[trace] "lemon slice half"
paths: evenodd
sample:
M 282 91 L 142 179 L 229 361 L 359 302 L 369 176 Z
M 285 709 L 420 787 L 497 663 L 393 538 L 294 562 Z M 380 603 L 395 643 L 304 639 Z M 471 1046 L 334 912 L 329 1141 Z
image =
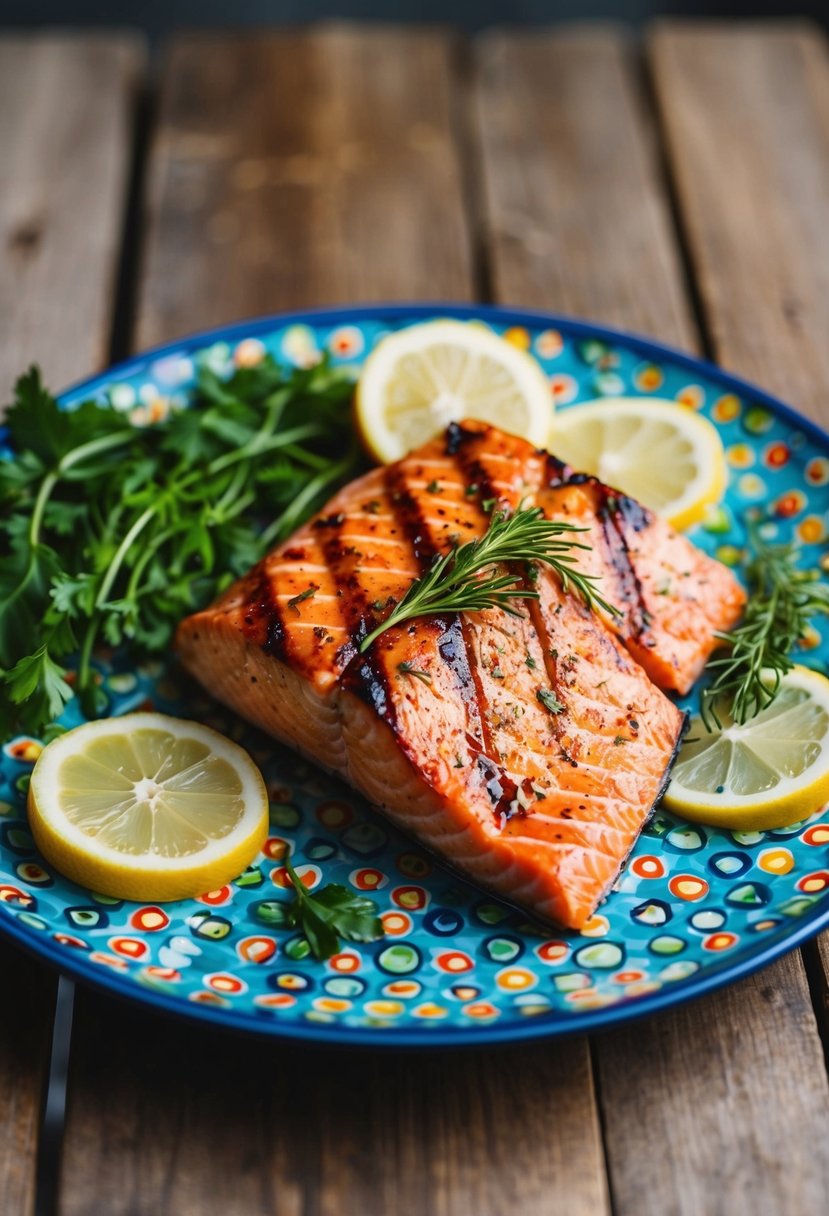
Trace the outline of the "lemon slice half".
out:
M 742 727 L 722 715 L 723 729 L 709 733 L 699 718 L 694 718 L 673 770 L 664 799 L 665 806 L 685 818 L 735 830 L 765 830 L 797 823 L 820 809 L 829 797 L 829 679 L 805 667 L 796 667 L 783 677 L 776 699 Z
M 469 418 L 486 422 L 541 446 L 546 442 L 554 403 L 548 382 L 536 359 L 481 324 L 439 319 L 409 327 L 386 336 L 366 360 L 356 392 L 356 419 L 363 441 L 377 461 L 390 463 L 435 436 L 451 422 Z
M 117 898 L 141 901 L 183 899 L 216 889 L 240 874 L 255 858 L 268 832 L 268 797 L 262 776 L 246 751 L 207 726 L 154 713 L 139 713 L 89 723 L 58 737 L 45 748 L 32 771 L 28 800 L 30 826 L 36 843 L 44 858 L 63 874 L 88 889 Z
M 605 398 L 558 412 L 547 444 L 552 452 L 581 472 L 591 473 L 665 517 L 678 530 L 702 521 L 709 506 L 720 501 L 728 481 L 723 445 L 714 424 L 686 407 L 668 400 L 647 398 Z

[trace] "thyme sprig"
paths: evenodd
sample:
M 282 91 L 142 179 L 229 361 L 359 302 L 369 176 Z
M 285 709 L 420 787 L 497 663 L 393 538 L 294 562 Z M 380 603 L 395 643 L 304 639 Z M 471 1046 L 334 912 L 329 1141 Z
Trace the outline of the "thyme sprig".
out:
M 413 582 L 385 620 L 367 635 L 359 648 L 363 652 L 387 629 L 420 616 L 447 613 L 474 612 L 497 607 L 512 615 L 522 615 L 516 602 L 538 598 L 538 592 L 521 580 L 519 574 L 503 567 L 505 563 L 537 562 L 547 565 L 557 573 L 566 592 L 572 587 L 590 608 L 600 608 L 614 616 L 618 611 L 600 596 L 595 586 L 599 577 L 579 571 L 573 550 L 590 548 L 573 539 L 571 535 L 586 530 L 570 523 L 546 518 L 541 508 L 519 506 L 514 512 L 498 511 L 492 516 L 487 531 L 479 538 L 454 547 L 434 560 L 427 572 Z
M 829 585 L 820 582 L 818 571 L 798 567 L 798 548 L 792 544 L 767 544 L 755 528 L 749 536 L 754 555 L 746 568 L 749 596 L 743 620 L 733 631 L 715 635 L 728 648 L 707 664 L 714 680 L 703 691 L 701 699 L 701 717 L 708 730 L 723 727 L 717 708 L 726 705 L 733 721 L 742 726 L 773 701 L 783 677 L 795 666 L 791 654 L 815 615 L 829 615 Z

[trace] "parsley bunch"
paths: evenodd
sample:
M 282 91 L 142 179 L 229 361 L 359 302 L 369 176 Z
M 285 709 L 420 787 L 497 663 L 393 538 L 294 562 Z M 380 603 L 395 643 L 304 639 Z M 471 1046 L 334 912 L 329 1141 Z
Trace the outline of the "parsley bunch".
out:
M 129 645 L 142 653 L 164 653 L 182 616 L 201 608 L 322 505 L 334 489 L 353 477 L 361 468 L 350 421 L 351 381 L 324 363 L 309 369 L 286 371 L 269 359 L 252 368 L 240 368 L 224 381 L 207 368 L 200 369 L 191 408 L 171 412 L 165 421 L 140 429 L 110 407 L 89 401 L 72 410 L 61 410 L 34 368 L 19 379 L 6 419 L 14 458 L 0 460 L 0 730 L 39 733 L 77 692 L 86 716 L 93 717 L 103 709 L 91 660 L 96 647 Z M 66 668 L 69 662 L 76 669 L 69 685 Z

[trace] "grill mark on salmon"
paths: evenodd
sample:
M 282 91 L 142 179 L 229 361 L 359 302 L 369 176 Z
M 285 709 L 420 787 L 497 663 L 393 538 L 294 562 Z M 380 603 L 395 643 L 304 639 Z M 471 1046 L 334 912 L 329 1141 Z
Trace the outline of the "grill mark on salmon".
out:
M 460 529 L 465 521 L 458 520 L 452 509 L 451 487 L 455 464 L 445 459 L 423 459 L 419 453 L 417 459 L 404 460 L 389 468 L 387 478 L 392 500 L 423 570 L 440 554 L 449 550 L 456 541 L 455 524 Z M 515 798 L 517 787 L 498 761 L 486 717 L 479 711 L 484 697 L 478 668 L 470 660 L 469 624 L 462 614 L 451 623 L 438 647 L 438 653 L 451 672 L 468 714 L 467 741 L 496 814 L 504 814 Z M 412 488 L 424 482 L 425 470 L 437 467 L 442 471 L 443 476 L 431 497 L 440 496 L 441 505 L 433 509 L 440 513 L 437 524 L 420 506 L 422 500 Z
M 183 662 L 209 689 L 253 721 L 351 783 L 405 829 L 467 876 L 542 917 L 580 929 L 609 889 L 662 789 L 681 733 L 684 717 L 643 671 L 640 661 L 664 687 L 674 687 L 708 656 L 714 628 L 725 628 L 743 601 L 732 575 L 658 520 L 625 505 L 612 513 L 611 527 L 624 534 L 626 564 L 638 581 L 639 608 L 655 618 L 638 634 L 630 603 L 622 619 L 606 623 L 563 587 L 549 567 L 538 568 L 538 597 L 517 620 L 500 610 L 414 620 L 380 634 L 365 657 L 356 652 L 366 629 L 385 616 L 433 554 L 482 533 L 489 521 L 480 504 L 491 496 L 505 507 L 537 503 L 549 516 L 585 526 L 590 550 L 578 553 L 583 570 L 602 575 L 601 593 L 614 603 L 625 581 L 603 547 L 602 495 L 614 493 L 515 438 L 478 423 L 463 423 L 389 470 L 376 470 L 339 492 L 319 515 L 232 587 L 214 606 L 182 622 L 176 640 Z M 678 583 L 687 569 L 686 587 L 664 595 L 659 589 L 666 576 Z M 538 694 L 546 689 L 557 700 L 545 707 Z

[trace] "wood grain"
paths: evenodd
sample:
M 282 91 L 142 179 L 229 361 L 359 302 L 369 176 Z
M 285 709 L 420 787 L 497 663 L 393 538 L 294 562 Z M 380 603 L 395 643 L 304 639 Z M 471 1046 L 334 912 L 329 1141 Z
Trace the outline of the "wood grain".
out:
M 829 229 L 829 70 L 824 36 L 800 24 L 731 25 L 670 24 L 656 30 L 651 38 L 650 57 L 682 219 L 715 357 L 726 367 L 753 379 L 821 423 L 829 427 L 829 342 Z
M 89 998 L 80 1000 L 76 1014 L 82 1028 L 76 1040 L 63 1210 L 67 1215 L 197 1213 L 201 1216 L 285 1216 L 312 1211 L 323 1216 L 361 1216 L 365 1213 L 435 1216 L 565 1212 L 592 1216 L 605 1210 L 594 1179 L 599 1150 L 593 1118 L 585 1119 L 590 1082 L 581 1052 L 566 1048 L 447 1053 L 328 1050 L 244 1039 L 199 1028 L 186 1030 L 152 1015 Z M 590 1173 L 573 1167 L 586 1159 L 585 1140 L 595 1158 Z
M 482 151 L 482 176 L 486 200 L 483 226 L 496 299 L 529 307 L 554 308 L 569 314 L 641 331 L 687 347 L 693 342 L 693 332 L 648 117 L 634 77 L 634 49 L 625 37 L 610 29 L 594 27 L 555 33 L 491 34 L 478 41 L 479 86 L 477 111 Z
M 109 345 L 112 300 L 129 160 L 131 99 L 141 57 L 141 45 L 129 36 L 69 37 L 33 35 L 0 40 L 0 332 L 0 400 L 6 400 L 12 381 L 32 361 L 37 359 L 56 388 L 100 367 Z M 32 1210 L 42 1071 L 47 1058 L 55 987 L 52 975 L 5 944 L 0 944 L 4 996 L 0 1004 L 0 1212 L 24 1216 Z
M 34 1206 L 35 1162 L 38 1139 L 41 1088 L 49 1044 L 49 1036 L 55 989 L 53 977 L 26 957 L 2 943 L 0 947 L 0 967 L 5 995 L 0 1003 L 0 1212 L 23 1216 L 29 1216 Z
M 451 82 L 453 42 L 425 31 L 331 26 L 293 34 L 232 38 L 193 35 L 177 41 L 168 52 L 160 123 L 154 145 L 147 221 L 151 233 L 140 300 L 137 340 L 139 347 L 196 328 L 249 315 L 349 301 L 410 298 L 468 298 L 471 288 L 471 240 L 462 203 L 462 180 L 455 148 Z
M 601 1216 L 608 1207 L 588 1048 L 584 1039 L 508 1052 L 466 1052 L 458 1055 L 334 1052 L 248 1040 L 158 1018 L 89 996 L 79 1005 L 63 1176 L 63 1216 L 268 1213 L 333 1215 L 534 1216 L 561 1210 L 573 1216 Z M 474 288 L 454 126 L 451 42 L 442 33 L 333 30 L 313 34 L 222 40 L 185 39 L 170 51 L 154 150 L 138 330 L 141 343 L 264 309 L 365 297 L 468 297 Z
M 561 311 L 591 308 L 596 317 L 691 347 L 695 342 L 677 257 L 671 251 L 667 208 L 647 131 L 635 132 L 642 119 L 634 66 L 623 43 L 610 33 L 579 32 L 560 37 L 499 35 L 488 39 L 481 51 L 481 129 L 492 247 L 492 279 L 514 298 Z M 614 1212 L 622 1216 L 742 1212 L 795 1214 L 810 1210 L 829 1185 L 829 1156 L 824 1145 L 829 1102 L 822 1052 L 801 957 L 796 952 L 749 981 L 689 1005 L 596 1039 L 594 1045 Z M 709 300 L 706 316 L 716 334 L 728 326 Z M 607 178 L 607 163 L 618 147 L 632 150 Z M 755 315 L 746 302 L 744 315 L 730 328 L 752 330 Z M 707 136 L 696 144 L 714 140 L 720 112 L 712 110 Z M 730 266 L 724 240 L 718 246 L 722 266 Z M 665 87 L 686 69 L 665 74 Z M 719 195 L 706 203 L 712 213 L 720 206 Z M 624 217 L 620 212 L 616 181 L 624 198 Z M 544 241 L 528 241 L 526 233 L 542 233 Z M 584 227 L 577 199 L 583 199 Z
M 0 282 L 0 400 L 5 401 L 13 379 L 33 360 L 40 363 L 48 383 L 57 389 L 101 367 L 108 353 L 112 310 L 132 142 L 131 129 L 134 94 L 143 53 L 140 41 L 129 35 L 95 36 L 5 36 L 0 42 Z

